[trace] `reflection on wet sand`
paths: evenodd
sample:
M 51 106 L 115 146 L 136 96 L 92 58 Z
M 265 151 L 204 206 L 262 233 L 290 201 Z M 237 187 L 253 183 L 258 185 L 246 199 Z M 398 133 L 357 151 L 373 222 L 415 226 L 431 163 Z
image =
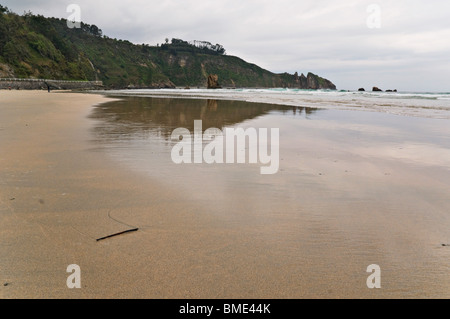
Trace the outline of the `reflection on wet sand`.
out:
M 216 296 L 224 293 L 239 296 L 296 298 L 301 297 L 364 297 L 375 298 L 398 297 L 448 297 L 450 284 L 448 273 L 448 248 L 442 244 L 448 243 L 450 171 L 447 166 L 449 142 L 447 121 L 396 116 L 388 114 L 350 111 L 323 110 L 232 101 L 208 100 L 143 98 L 127 98 L 122 101 L 105 104 L 95 108 L 91 116 L 96 122 L 93 129 L 96 144 L 129 171 L 134 171 L 169 188 L 179 199 L 177 210 L 165 209 L 161 219 L 191 209 L 193 222 L 184 235 L 180 251 L 188 247 L 195 252 L 190 260 L 195 269 L 208 266 L 210 278 L 218 278 L 207 288 L 216 291 Z M 171 160 L 169 136 L 175 128 L 182 127 L 192 130 L 197 119 L 203 120 L 203 128 L 231 126 L 249 128 L 280 128 L 280 171 L 275 175 L 261 176 L 259 166 L 214 164 L 176 165 Z M 366 288 L 367 266 L 378 264 L 382 270 L 382 290 L 376 291 Z M 140 215 L 130 214 L 136 221 L 133 225 L 151 225 L 148 229 L 149 234 L 155 235 L 154 205 Z M 417 156 L 417 151 L 428 152 L 427 156 Z M 442 157 L 439 161 L 431 160 L 437 154 Z M 208 234 L 199 241 L 198 234 Z M 198 247 L 191 247 L 196 237 Z
M 223 101 L 210 99 L 206 100 L 159 98 L 127 97 L 120 101 L 104 104 L 94 109 L 91 118 L 104 121 L 110 125 L 97 125 L 96 132 L 98 136 L 114 138 L 119 134 L 123 138 L 128 135 L 151 133 L 168 138 L 174 129 L 181 127 L 193 130 L 195 120 L 203 120 L 203 130 L 209 128 L 217 128 L 221 129 L 226 126 L 230 126 L 265 115 L 273 111 L 287 114 L 291 112 L 295 115 L 312 114 L 318 109 L 287 106 L 281 106 L 259 103 L 248 103 L 240 101 Z

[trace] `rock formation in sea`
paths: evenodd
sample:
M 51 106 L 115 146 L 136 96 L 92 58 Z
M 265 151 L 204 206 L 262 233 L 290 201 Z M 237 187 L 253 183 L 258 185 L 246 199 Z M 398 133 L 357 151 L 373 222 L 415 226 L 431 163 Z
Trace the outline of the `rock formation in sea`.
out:
M 317 75 L 310 72 L 307 74 L 306 81 L 306 89 L 312 89 L 316 90 L 319 89 L 331 89 L 335 90 L 336 86 L 330 81 Z
M 214 74 L 210 74 L 208 77 L 207 85 L 208 89 L 217 89 L 221 88 L 218 81 L 218 75 Z
M 299 77 L 298 72 L 295 72 L 294 77 L 294 86 L 298 88 L 307 88 L 308 84 L 307 77 L 302 73 Z
M 307 80 L 306 76 L 302 73 L 299 80 L 300 81 L 300 85 L 302 88 L 306 88 L 307 86 Z

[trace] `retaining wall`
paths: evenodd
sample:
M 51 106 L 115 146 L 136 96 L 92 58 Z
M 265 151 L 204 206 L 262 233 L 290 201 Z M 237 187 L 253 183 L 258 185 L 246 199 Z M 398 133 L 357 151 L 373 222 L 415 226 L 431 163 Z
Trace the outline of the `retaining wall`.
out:
M 13 89 L 36 90 L 43 89 L 47 90 L 48 86 L 46 85 L 48 84 L 52 90 L 59 89 L 65 90 L 74 89 L 94 89 L 102 87 L 103 85 L 102 81 L 68 81 L 44 79 L 28 79 L 6 78 L 0 78 L 0 89 Z

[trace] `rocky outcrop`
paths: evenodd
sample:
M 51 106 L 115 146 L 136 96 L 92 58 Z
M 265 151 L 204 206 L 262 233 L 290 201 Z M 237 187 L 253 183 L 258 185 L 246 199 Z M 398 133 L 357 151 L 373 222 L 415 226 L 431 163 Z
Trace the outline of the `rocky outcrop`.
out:
M 8 64 L 0 63 L 0 78 L 14 78 L 15 76 L 13 69 L 8 65 Z
M 307 80 L 306 76 L 302 73 L 300 77 L 300 84 L 302 88 L 306 88 L 307 86 Z
M 207 84 L 207 88 L 210 89 L 217 89 L 221 88 L 218 81 L 218 75 L 214 74 L 210 74 L 208 77 Z
M 336 90 L 336 86 L 330 81 L 321 77 L 310 72 L 307 76 L 306 79 L 306 89 L 312 89 L 316 90 L 319 89 L 327 89 Z
M 173 82 L 169 81 L 171 80 L 165 80 L 167 81 L 163 81 L 150 83 L 147 85 L 139 85 L 131 84 L 126 87 L 128 89 L 171 89 L 176 88 L 176 87 Z
M 302 73 L 299 77 L 298 72 L 295 72 L 294 77 L 294 87 L 301 88 L 306 88 L 307 86 L 307 79 L 305 75 Z
M 365 92 L 365 89 L 363 88 L 359 88 L 358 91 L 361 92 Z
M 330 81 L 326 79 L 312 73 L 308 73 L 306 77 L 303 73 L 299 76 L 297 71 L 294 75 L 286 73 L 277 75 L 282 78 L 282 87 L 286 88 L 307 89 L 317 90 L 320 89 L 325 89 L 336 90 L 336 86 Z
M 377 87 L 373 87 L 372 91 L 375 92 L 384 92 L 382 90 Z

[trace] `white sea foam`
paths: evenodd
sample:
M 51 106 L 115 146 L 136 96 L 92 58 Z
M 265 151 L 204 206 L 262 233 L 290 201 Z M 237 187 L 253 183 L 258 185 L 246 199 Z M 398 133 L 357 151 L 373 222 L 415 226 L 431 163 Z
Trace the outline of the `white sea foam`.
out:
M 335 109 L 344 109 L 382 112 L 400 115 L 414 116 L 432 118 L 450 119 L 450 93 L 403 92 L 365 92 L 320 90 L 307 90 L 276 88 L 272 89 L 252 89 L 220 89 L 216 90 L 198 89 L 164 89 L 148 90 L 144 89 L 136 90 L 122 90 L 104 91 L 105 94 L 117 96 L 139 96 L 185 98 L 214 99 L 237 100 L 252 102 L 316 108 Z

